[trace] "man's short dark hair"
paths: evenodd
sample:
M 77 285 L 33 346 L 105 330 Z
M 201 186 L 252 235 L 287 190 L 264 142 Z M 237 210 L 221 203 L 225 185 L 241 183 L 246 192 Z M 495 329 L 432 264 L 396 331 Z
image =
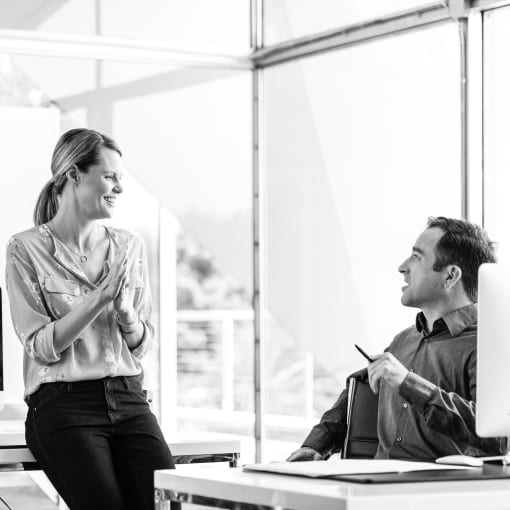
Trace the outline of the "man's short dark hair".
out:
M 473 302 L 477 302 L 478 288 L 478 268 L 483 263 L 493 263 L 497 261 L 495 253 L 496 245 L 489 238 L 486 232 L 480 226 L 466 221 L 443 217 L 429 217 L 427 228 L 439 227 L 444 233 L 437 243 L 436 248 L 436 260 L 433 267 L 433 271 L 439 271 L 449 265 L 457 265 L 462 271 L 462 281 L 464 289 L 467 295 Z

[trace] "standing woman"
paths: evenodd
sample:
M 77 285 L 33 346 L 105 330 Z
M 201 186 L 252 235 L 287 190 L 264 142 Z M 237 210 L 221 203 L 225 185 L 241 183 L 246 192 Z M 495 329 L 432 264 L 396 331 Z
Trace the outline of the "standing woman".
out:
M 35 458 L 71 510 L 146 510 L 153 509 L 153 473 L 155 469 L 174 468 L 173 459 L 155 417 L 150 410 L 142 390 L 142 369 L 140 360 L 147 350 L 153 334 L 151 319 L 151 301 L 144 244 L 141 239 L 128 231 L 99 225 L 98 220 L 111 217 L 117 200 L 123 190 L 121 183 L 123 168 L 120 149 L 112 139 L 93 130 L 73 129 L 63 134 L 56 146 L 52 160 L 52 178 L 42 190 L 34 211 L 35 227 L 13 236 L 7 247 L 7 285 L 14 328 L 24 347 L 24 369 L 25 397 L 29 409 L 26 421 L 26 441 Z

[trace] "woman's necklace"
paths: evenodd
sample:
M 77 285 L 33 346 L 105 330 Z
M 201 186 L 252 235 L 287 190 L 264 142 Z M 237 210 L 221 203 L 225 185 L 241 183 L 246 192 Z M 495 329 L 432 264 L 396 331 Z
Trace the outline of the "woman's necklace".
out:
M 95 244 L 94 248 L 87 253 L 79 253 L 69 247 L 68 248 L 74 253 L 79 256 L 79 258 L 82 263 L 86 263 L 87 262 L 90 255 L 94 253 L 97 248 L 99 244 L 99 232 L 97 232 L 96 244 Z
M 93 254 L 99 245 L 100 237 L 99 231 L 99 227 L 97 227 L 96 232 L 97 233 L 96 242 L 95 246 L 87 253 L 80 253 L 73 249 L 67 244 L 58 236 L 55 233 L 53 229 L 54 234 L 67 249 L 79 257 L 79 259 L 82 263 L 86 263 L 87 262 L 89 257 Z

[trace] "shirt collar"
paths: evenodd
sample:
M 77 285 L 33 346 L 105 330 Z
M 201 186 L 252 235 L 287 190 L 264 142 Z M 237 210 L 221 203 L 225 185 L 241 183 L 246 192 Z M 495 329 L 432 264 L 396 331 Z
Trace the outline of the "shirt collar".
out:
M 47 224 L 43 224 L 39 226 L 39 233 L 45 237 L 50 237 L 53 241 L 53 256 L 63 267 L 91 285 L 97 286 L 104 279 L 115 259 L 117 249 L 113 250 L 112 245 L 113 243 L 117 246 L 119 243 L 119 236 L 115 235 L 115 231 L 107 226 L 105 228 L 107 235 L 114 242 L 110 243 L 107 260 L 104 265 L 103 272 L 98 281 L 94 284 L 91 283 L 88 278 L 70 254 L 70 251 L 64 243 L 58 239 Z
M 448 329 L 452 337 L 458 336 L 463 331 L 477 322 L 477 304 L 470 304 L 468 305 L 450 312 L 435 321 L 432 330 L 443 329 L 444 325 Z M 416 315 L 416 327 L 419 332 L 426 331 L 426 320 L 422 311 Z
M 88 279 L 81 269 L 71 256 L 68 249 L 64 243 L 57 238 L 51 229 L 46 223 L 39 226 L 39 233 L 45 237 L 51 238 L 53 242 L 53 255 L 56 261 L 60 263 L 63 267 L 74 274 L 78 277 L 88 282 Z

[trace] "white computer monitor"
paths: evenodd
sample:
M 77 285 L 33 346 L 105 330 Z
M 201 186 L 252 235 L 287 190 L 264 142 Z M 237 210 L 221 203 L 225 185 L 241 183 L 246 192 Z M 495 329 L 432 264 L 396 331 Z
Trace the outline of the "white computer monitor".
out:
M 4 379 L 3 362 L 4 358 L 3 351 L 3 334 L 2 311 L 2 290 L 0 287 L 0 393 L 3 394 L 4 388 Z M 4 407 L 3 406 L 3 397 L 0 402 L 0 408 Z
M 476 432 L 481 437 L 510 436 L 510 266 L 495 264 L 482 264 L 479 269 L 478 290 L 478 326 L 477 351 L 476 427 Z

